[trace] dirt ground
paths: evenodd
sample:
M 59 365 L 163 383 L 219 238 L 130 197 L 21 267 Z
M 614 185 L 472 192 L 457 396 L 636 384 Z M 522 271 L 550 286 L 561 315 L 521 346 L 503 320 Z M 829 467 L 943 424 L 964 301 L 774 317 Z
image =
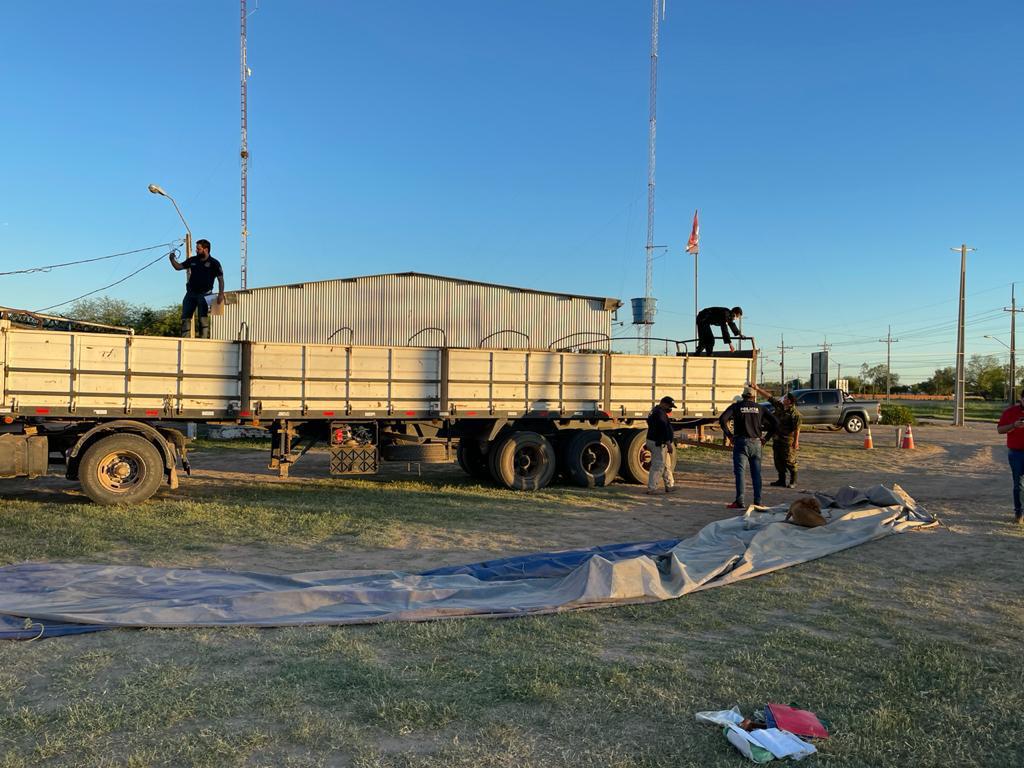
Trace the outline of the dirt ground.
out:
M 479 534 L 460 542 L 459 537 L 409 537 L 398 546 L 369 551 L 358 545 L 347 549 L 343 542 L 327 551 L 279 551 L 270 564 L 263 549 L 224 547 L 213 566 L 291 572 L 321 569 L 384 570 L 417 570 L 534 551 L 587 547 L 599 544 L 690 536 L 711 521 L 730 515 L 724 506 L 732 500 L 734 488 L 729 452 L 682 448 L 676 470 L 676 494 L 647 496 L 642 487 L 618 483 L 604 490 L 565 489 L 579 504 L 518 527 L 514 519 L 485 523 Z M 908 553 L 911 558 L 933 558 L 951 547 L 950 535 L 983 534 L 986 526 L 1007 524 L 1013 515 L 1004 443 L 992 424 L 970 423 L 960 430 L 947 425 L 923 425 L 914 430 L 916 450 L 896 450 L 896 428 L 876 427 L 873 431 L 875 450 L 864 451 L 862 435 L 815 430 L 802 435 L 798 489 L 781 489 L 767 485 L 775 476 L 769 445 L 764 452 L 764 504 L 772 505 L 793 500 L 803 491 L 833 492 L 843 485 L 899 484 L 946 525 L 937 535 L 924 535 Z M 256 449 L 199 450 L 192 454 L 193 472 L 176 491 L 163 490 L 160 498 L 215 498 L 226 489 L 324 484 L 329 460 L 326 452 L 310 452 L 292 467 L 291 477 L 282 479 L 266 467 L 267 454 Z M 83 497 L 74 484 L 55 474 L 41 481 L 7 481 L 0 487 L 4 497 L 45 502 L 80 503 Z M 458 465 L 392 464 L 373 480 L 380 483 L 421 479 L 440 485 L 466 481 Z M 748 479 L 745 499 L 752 501 Z

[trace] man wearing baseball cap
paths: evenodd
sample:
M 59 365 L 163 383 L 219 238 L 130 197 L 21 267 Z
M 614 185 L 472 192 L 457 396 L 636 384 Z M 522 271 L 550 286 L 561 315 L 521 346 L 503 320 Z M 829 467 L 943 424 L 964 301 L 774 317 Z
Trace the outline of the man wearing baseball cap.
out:
M 726 506 L 731 509 L 744 509 L 744 467 L 749 464 L 755 505 L 761 505 L 761 466 L 762 446 L 774 435 L 778 428 L 778 424 L 773 414 L 762 408 L 754 399 L 755 389 L 748 385 L 743 388 L 741 400 L 730 405 L 718 419 L 723 432 L 733 443 L 733 463 L 736 491 L 735 501 Z M 732 430 L 728 429 L 731 420 Z
M 645 446 L 651 455 L 651 463 L 648 480 L 648 494 L 658 493 L 659 478 L 664 484 L 665 494 L 674 492 L 674 480 L 671 468 L 671 455 L 673 451 L 674 431 L 668 416 L 676 406 L 672 398 L 665 396 L 652 410 L 647 418 L 648 429 Z

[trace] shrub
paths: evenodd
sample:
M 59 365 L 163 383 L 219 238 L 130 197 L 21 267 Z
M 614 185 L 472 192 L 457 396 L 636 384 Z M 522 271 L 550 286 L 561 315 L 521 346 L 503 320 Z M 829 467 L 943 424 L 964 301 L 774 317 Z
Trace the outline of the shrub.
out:
M 888 425 L 912 425 L 916 423 L 912 410 L 908 407 L 899 405 L 887 404 L 882 404 L 880 408 L 881 418 L 881 423 Z

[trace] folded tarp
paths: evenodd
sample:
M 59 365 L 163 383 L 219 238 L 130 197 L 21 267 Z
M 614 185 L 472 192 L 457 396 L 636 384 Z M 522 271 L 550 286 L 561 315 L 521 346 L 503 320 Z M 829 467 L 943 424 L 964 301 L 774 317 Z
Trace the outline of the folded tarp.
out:
M 584 550 L 516 558 L 419 574 L 392 572 L 370 574 L 334 571 L 279 575 L 206 569 L 177 569 L 59 563 L 26 563 L 0 568 L 0 615 L 31 619 L 45 628 L 52 622 L 115 627 L 137 627 L 333 625 L 403 620 L 426 620 L 462 616 L 516 616 L 675 598 L 697 590 L 720 586 L 807 561 L 880 538 L 933 524 L 934 520 L 900 489 L 879 487 L 825 498 L 833 516 L 828 525 L 806 530 L 783 522 L 787 507 L 783 505 L 712 523 L 661 553 L 660 542 Z

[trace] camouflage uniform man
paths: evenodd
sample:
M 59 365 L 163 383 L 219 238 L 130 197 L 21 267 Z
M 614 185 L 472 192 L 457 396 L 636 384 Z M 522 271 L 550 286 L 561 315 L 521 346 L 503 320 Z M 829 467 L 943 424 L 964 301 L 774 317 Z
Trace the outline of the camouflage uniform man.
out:
M 787 393 L 781 400 L 773 396 L 767 391 L 754 385 L 759 394 L 766 396 L 774 411 L 778 422 L 778 429 L 773 441 L 773 458 L 779 479 L 769 485 L 780 487 L 795 487 L 797 479 L 797 461 L 796 456 L 799 445 L 799 436 L 802 419 L 792 395 Z M 787 471 L 790 477 L 787 483 Z

